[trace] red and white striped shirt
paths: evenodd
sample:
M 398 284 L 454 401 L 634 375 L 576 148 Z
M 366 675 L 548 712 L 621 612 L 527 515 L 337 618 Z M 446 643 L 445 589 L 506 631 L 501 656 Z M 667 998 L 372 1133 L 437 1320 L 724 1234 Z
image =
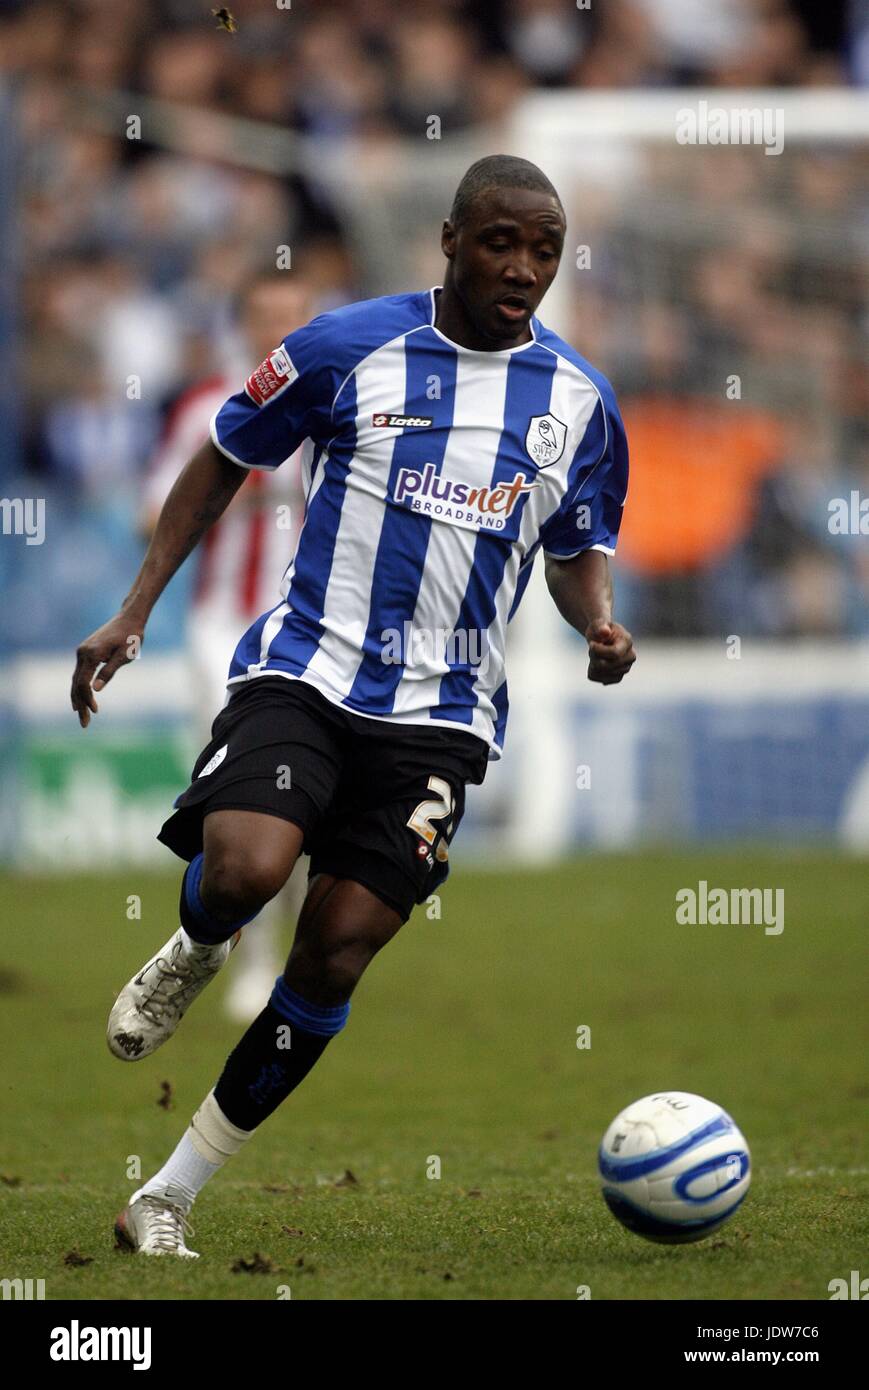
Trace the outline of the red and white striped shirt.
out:
M 207 531 L 196 552 L 198 563 L 193 592 L 193 606 L 221 612 L 229 620 L 237 618 L 248 623 L 280 602 L 280 581 L 294 555 L 304 513 L 305 502 L 301 474 L 301 448 L 274 472 L 251 470 L 224 516 Z M 161 443 L 146 480 L 144 503 L 146 516 L 155 517 L 187 461 L 208 439 L 210 419 L 238 387 L 237 380 L 216 375 L 183 393 L 172 408 Z

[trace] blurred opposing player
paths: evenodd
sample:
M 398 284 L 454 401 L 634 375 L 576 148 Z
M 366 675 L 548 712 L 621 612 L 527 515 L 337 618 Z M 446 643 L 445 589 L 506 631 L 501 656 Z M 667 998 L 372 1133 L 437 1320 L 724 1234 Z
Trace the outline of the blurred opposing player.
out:
M 188 1212 L 200 1189 L 301 1082 L 348 1020 L 350 996 L 370 961 L 449 874 L 449 848 L 463 815 L 466 786 L 483 782 L 488 758 L 500 757 L 507 717 L 506 630 L 541 549 L 550 593 L 563 617 L 588 640 L 590 680 L 619 683 L 635 660 L 631 635 L 613 619 L 608 555 L 614 552 L 627 487 L 628 449 L 612 386 L 534 313 L 558 269 L 567 228 L 562 204 L 548 177 L 528 161 L 496 155 L 470 167 L 440 233 L 447 264 L 443 286 L 344 306 L 289 334 L 214 417 L 211 443 L 191 460 L 166 503 L 142 568 L 121 611 L 80 646 L 71 699 L 83 727 L 97 710 L 95 695 L 121 665 L 173 571 L 235 494 L 247 468 L 275 469 L 304 440 L 305 522 L 279 601 L 241 637 L 230 670 L 231 697 L 159 837 L 187 861 L 179 907 L 182 926 L 121 992 L 109 1018 L 108 1043 L 115 1056 L 131 1061 L 150 1054 L 173 1034 L 187 1008 L 227 959 L 235 935 L 283 885 L 303 848 L 311 854 L 310 883 L 286 969 L 164 1167 L 135 1192 L 115 1224 L 119 1241 L 137 1252 L 187 1257 Z
M 225 703 L 227 672 L 241 631 L 274 602 L 277 580 L 295 550 L 304 509 L 300 450 L 296 451 L 279 472 L 251 471 L 220 520 L 207 532 L 199 549 L 186 635 L 199 745 L 208 741 L 215 713 Z M 239 295 L 239 327 L 247 361 L 237 373 L 217 374 L 187 390 L 175 403 L 145 487 L 141 529 L 150 540 L 169 492 L 192 455 L 208 440 L 211 420 L 244 375 L 282 339 L 309 320 L 312 304 L 305 285 L 285 272 L 268 268 L 247 279 Z M 283 920 L 295 922 L 306 892 L 306 875 L 300 862 L 281 894 L 262 909 L 254 930 L 243 934 L 224 1006 L 235 1021 L 247 1021 L 258 1014 L 280 968 L 279 930 Z

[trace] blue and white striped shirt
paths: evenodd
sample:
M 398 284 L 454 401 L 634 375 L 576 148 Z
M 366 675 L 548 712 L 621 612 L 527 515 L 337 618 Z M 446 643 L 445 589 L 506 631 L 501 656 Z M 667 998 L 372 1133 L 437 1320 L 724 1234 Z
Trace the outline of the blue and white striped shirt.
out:
M 478 351 L 455 344 L 434 327 L 438 289 L 375 299 L 331 310 L 289 335 L 212 419 L 212 439 L 226 456 L 246 468 L 275 469 L 302 443 L 306 517 L 275 607 L 257 619 L 240 640 L 230 668 L 228 687 L 269 673 L 304 680 L 330 700 L 361 715 L 406 724 L 460 728 L 485 740 L 498 758 L 508 713 L 504 661 L 506 628 L 523 594 L 537 550 L 565 559 L 591 548 L 613 554 L 627 487 L 628 459 L 623 425 L 610 383 L 534 316 L 531 341 L 508 350 Z

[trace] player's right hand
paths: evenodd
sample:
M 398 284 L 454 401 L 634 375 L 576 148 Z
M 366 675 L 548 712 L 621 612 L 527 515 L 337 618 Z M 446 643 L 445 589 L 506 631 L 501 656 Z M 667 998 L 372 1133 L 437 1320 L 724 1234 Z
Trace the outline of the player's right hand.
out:
M 636 660 L 636 655 L 631 634 L 618 622 L 597 619 L 590 624 L 585 633 L 589 646 L 588 679 L 605 685 L 619 683 L 628 672 Z
M 78 715 L 81 728 L 87 728 L 92 714 L 99 712 L 94 692 L 102 690 L 119 668 L 139 657 L 144 630 L 144 623 L 133 619 L 127 614 L 119 613 L 83 641 L 77 649 L 77 661 L 72 680 L 71 693 L 72 708 Z M 94 680 L 94 674 L 99 666 L 99 672 Z

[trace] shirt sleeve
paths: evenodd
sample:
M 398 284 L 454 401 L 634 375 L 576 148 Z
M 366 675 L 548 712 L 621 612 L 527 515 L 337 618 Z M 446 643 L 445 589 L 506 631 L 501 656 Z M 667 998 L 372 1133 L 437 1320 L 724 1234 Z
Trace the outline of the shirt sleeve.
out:
M 602 396 L 578 447 L 569 471 L 567 487 L 557 510 L 544 523 L 539 534 L 544 552 L 556 558 L 567 559 L 590 549 L 602 550 L 609 555 L 614 554 L 627 491 L 629 465 L 627 442 L 623 423 L 614 397 L 610 391 L 608 399 Z
M 327 326 L 322 315 L 286 337 L 253 372 L 240 391 L 228 399 L 211 419 L 211 437 L 217 448 L 235 463 L 250 469 L 273 470 L 291 456 L 306 438 L 319 439 L 328 428 L 334 396 L 334 372 L 329 360 Z

